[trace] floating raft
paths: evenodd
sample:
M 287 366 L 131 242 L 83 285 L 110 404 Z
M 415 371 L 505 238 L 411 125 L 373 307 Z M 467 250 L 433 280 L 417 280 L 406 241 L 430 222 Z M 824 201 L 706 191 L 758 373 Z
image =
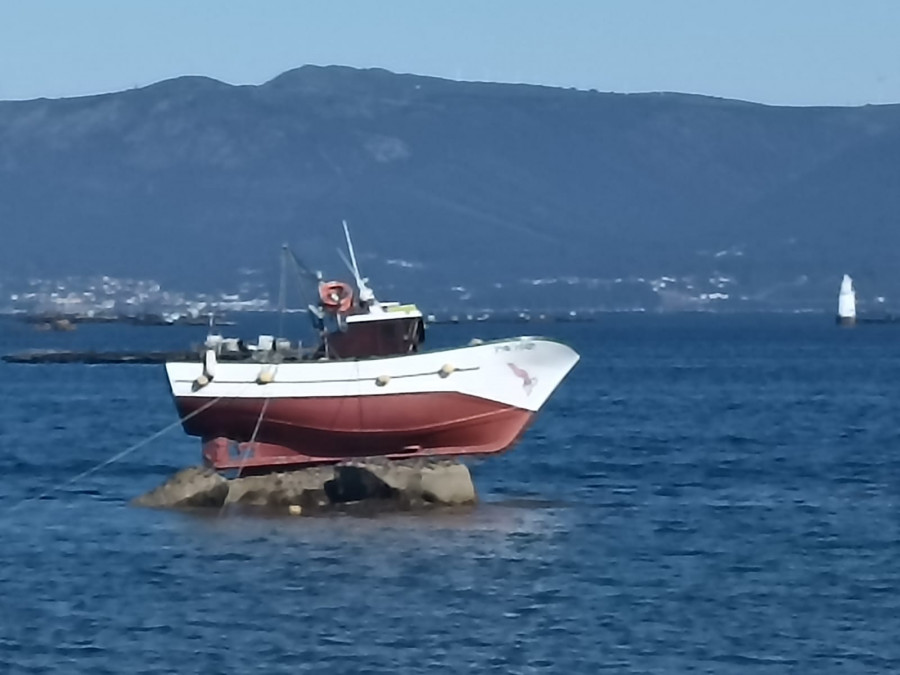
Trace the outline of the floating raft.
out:
M 859 316 L 856 317 L 856 322 L 866 324 L 887 324 L 900 323 L 900 316 L 889 315 L 885 316 L 871 316 L 873 317 Z
M 196 359 L 198 354 L 194 351 L 136 351 L 122 352 L 41 350 L 7 354 L 2 357 L 3 361 L 10 363 L 29 364 L 163 364 L 168 361 Z

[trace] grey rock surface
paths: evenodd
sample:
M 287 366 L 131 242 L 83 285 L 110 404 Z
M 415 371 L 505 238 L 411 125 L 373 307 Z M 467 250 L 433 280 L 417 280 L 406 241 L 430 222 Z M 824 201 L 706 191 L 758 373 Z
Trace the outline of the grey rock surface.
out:
M 468 467 L 453 460 L 408 460 L 360 459 L 329 466 L 321 466 L 228 479 L 207 467 L 192 467 L 181 470 L 162 485 L 132 501 L 137 506 L 172 508 L 242 506 L 280 509 L 285 508 L 294 513 L 307 513 L 332 510 L 370 511 L 427 508 L 438 505 L 463 505 L 476 503 L 477 497 Z
M 150 507 L 220 507 L 225 501 L 230 491 L 229 482 L 214 470 L 204 467 L 189 467 L 178 472 L 162 485 L 132 501 L 136 505 Z

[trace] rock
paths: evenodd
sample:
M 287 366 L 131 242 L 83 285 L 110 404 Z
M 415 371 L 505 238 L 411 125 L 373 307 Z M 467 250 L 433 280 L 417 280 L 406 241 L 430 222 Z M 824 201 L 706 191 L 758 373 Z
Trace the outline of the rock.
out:
M 225 503 L 253 506 L 276 507 L 296 505 L 309 509 L 318 508 L 327 505 L 326 483 L 333 478 L 334 472 L 333 467 L 312 467 L 307 469 L 238 478 L 228 481 L 229 489 Z
M 474 484 L 467 466 L 460 463 L 447 463 L 440 466 L 434 466 L 424 467 L 420 474 L 420 482 L 423 499 L 431 503 L 451 505 L 459 505 L 475 503 L 477 499 Z
M 149 507 L 219 507 L 224 503 L 229 491 L 228 481 L 212 469 L 201 467 L 189 467 L 178 472 L 162 485 L 148 493 L 133 500 L 132 504 Z
M 290 513 L 304 513 L 351 508 L 357 512 L 391 509 L 429 508 L 435 505 L 460 505 L 475 503 L 477 498 L 469 470 L 463 463 L 445 460 L 407 460 L 361 459 L 330 466 L 309 467 L 292 471 L 276 472 L 227 480 L 210 468 L 194 467 L 180 471 L 163 485 L 133 501 L 135 505 L 157 507 L 181 507 L 237 505 L 254 507 L 287 508 Z

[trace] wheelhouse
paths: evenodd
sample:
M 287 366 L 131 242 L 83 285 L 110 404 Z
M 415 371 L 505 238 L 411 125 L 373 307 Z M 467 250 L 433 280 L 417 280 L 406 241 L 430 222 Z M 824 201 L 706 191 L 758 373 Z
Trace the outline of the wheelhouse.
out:
M 363 313 L 351 314 L 337 319 L 335 329 L 327 332 L 324 338 L 325 357 L 337 359 L 375 357 L 415 353 L 424 341 L 425 335 L 423 315 L 414 305 L 403 305 L 395 303 L 377 303 Z

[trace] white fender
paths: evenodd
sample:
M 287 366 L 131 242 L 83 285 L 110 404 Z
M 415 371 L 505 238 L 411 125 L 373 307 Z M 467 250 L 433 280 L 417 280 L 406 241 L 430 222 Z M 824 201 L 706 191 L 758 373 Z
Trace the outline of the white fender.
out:
M 203 373 L 209 381 L 214 379 L 217 365 L 216 355 L 214 350 L 207 350 L 204 355 L 203 369 Z
M 268 364 L 263 367 L 258 374 L 256 380 L 257 384 L 268 384 L 274 381 L 277 370 L 277 365 Z

